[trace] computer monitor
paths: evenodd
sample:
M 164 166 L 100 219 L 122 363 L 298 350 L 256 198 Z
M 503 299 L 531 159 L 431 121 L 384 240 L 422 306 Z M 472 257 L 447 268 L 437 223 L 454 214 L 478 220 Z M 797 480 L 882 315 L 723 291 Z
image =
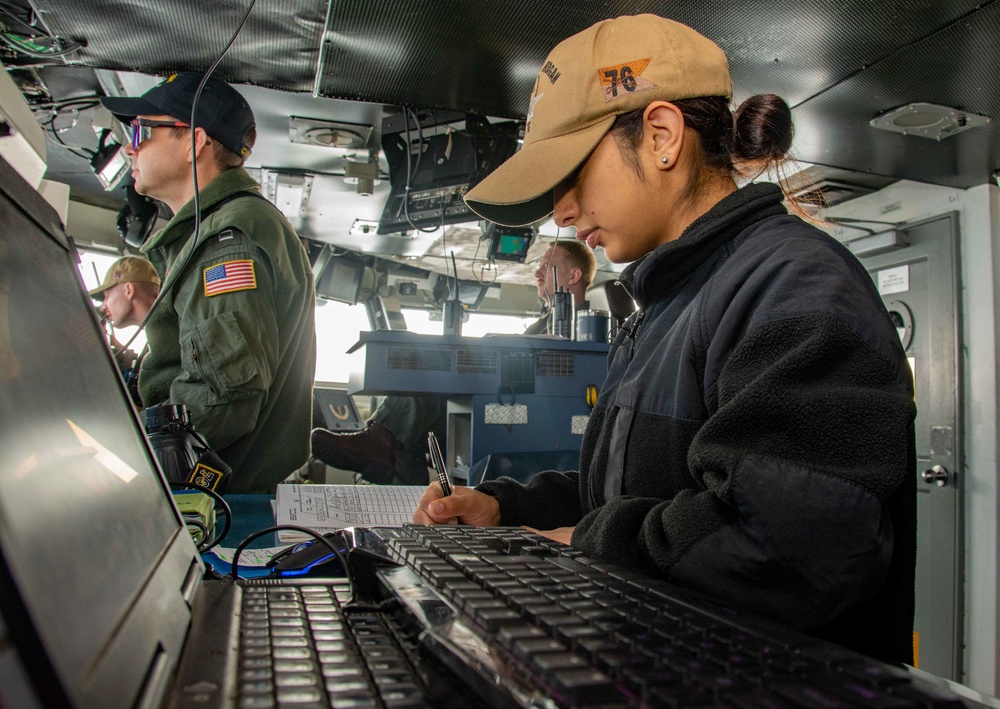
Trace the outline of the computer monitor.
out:
M 493 228 L 489 229 L 490 235 L 490 244 L 488 252 L 488 259 L 495 261 L 507 261 L 524 263 L 534 238 L 534 230 L 529 227 L 505 227 L 492 224 Z
M 5 162 L 0 160 L 0 335 L 0 575 L 0 614 L 22 657 L 31 658 L 29 670 L 37 686 L 82 694 L 50 698 L 53 705 L 87 706 L 83 694 L 104 686 L 113 674 L 124 702 L 131 705 L 136 687 L 129 684 L 131 674 L 104 661 L 128 645 L 132 664 L 148 662 L 157 641 L 134 613 L 162 558 L 185 532 L 173 506 L 165 503 L 166 487 L 76 267 L 77 259 L 53 209 Z M 176 651 L 165 639 L 160 650 Z M 174 617 L 164 607 L 161 617 Z
M 345 389 L 321 386 L 317 385 L 313 390 L 314 410 L 314 426 L 322 426 L 331 431 L 352 431 L 361 430 L 364 426 L 353 400 L 347 393 Z
M 356 303 L 361 285 L 365 266 L 361 261 L 344 256 L 332 256 L 327 259 L 322 271 L 316 280 L 316 293 L 317 297 L 329 300 L 346 303 L 352 305 Z
M 468 114 L 449 114 L 438 119 L 434 113 L 417 113 L 420 126 L 412 119 L 413 112 L 385 119 L 382 130 L 382 148 L 388 162 L 391 187 L 377 230 L 379 234 L 409 231 L 478 220 L 463 200 L 463 195 L 516 151 L 519 123 L 512 121 L 491 123 L 484 118 Z
M 489 288 L 489 285 L 474 281 L 458 280 L 458 300 L 469 310 L 476 310 L 482 302 Z M 452 299 L 455 297 L 453 286 L 450 294 Z

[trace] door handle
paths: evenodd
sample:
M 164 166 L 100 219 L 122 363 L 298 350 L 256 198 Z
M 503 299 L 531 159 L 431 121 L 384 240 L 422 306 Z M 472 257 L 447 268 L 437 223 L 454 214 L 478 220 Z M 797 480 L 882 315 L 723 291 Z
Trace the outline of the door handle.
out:
M 949 482 L 949 474 L 946 468 L 940 465 L 935 465 L 922 472 L 922 478 L 925 483 L 930 484 L 935 484 L 939 487 L 944 487 Z

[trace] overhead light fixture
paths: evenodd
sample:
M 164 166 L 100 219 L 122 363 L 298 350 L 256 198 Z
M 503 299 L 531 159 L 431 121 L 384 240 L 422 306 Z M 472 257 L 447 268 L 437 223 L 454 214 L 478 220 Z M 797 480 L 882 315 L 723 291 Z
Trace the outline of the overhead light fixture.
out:
M 309 200 L 314 179 L 314 175 L 304 174 L 292 174 L 264 169 L 261 182 L 264 186 L 264 196 L 270 201 L 291 221 L 301 219 L 305 214 Z
M 371 125 L 354 124 L 296 117 L 289 118 L 289 135 L 291 142 L 325 147 L 352 150 L 360 150 L 366 147 L 373 129 Z
M 360 162 L 349 159 L 345 160 L 344 177 L 345 184 L 357 184 L 357 194 L 369 197 L 373 192 L 374 186 L 380 183 L 380 175 L 377 157 L 373 156 L 373 160 L 369 162 Z
M 940 140 L 990 122 L 991 117 L 966 112 L 958 109 L 930 103 L 914 102 L 897 108 L 878 116 L 869 122 L 872 127 L 893 132 L 936 140 Z

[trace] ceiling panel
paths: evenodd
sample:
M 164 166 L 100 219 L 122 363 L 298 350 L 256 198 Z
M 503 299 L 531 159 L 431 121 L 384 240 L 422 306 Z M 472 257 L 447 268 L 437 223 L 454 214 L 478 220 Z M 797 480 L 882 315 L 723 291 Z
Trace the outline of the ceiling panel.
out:
M 993 3 L 851 77 L 795 109 L 798 157 L 808 162 L 958 187 L 967 187 L 984 183 L 1000 165 L 1000 93 L 997 89 L 997 78 L 1000 74 L 1000 55 L 995 48 L 1000 34 L 1000 3 Z M 939 141 L 878 130 L 869 126 L 870 118 L 913 101 L 934 103 L 992 117 L 991 123 Z
M 386 194 L 384 182 L 372 197 L 359 198 L 337 178 L 345 155 L 288 143 L 287 117 L 294 115 L 374 125 L 373 146 L 387 106 L 460 110 L 500 117 L 523 117 L 536 72 L 554 43 L 602 18 L 651 11 L 687 23 L 718 42 L 729 56 L 737 101 L 755 93 L 772 92 L 784 96 L 794 108 L 798 134 L 796 148 L 801 160 L 847 170 L 961 186 L 983 184 L 1000 164 L 1000 93 L 997 89 L 1000 0 L 831 0 L 734 2 L 730 0 L 355 0 L 275 2 L 257 2 L 244 29 L 215 74 L 244 90 L 258 114 L 260 133 L 251 166 L 315 172 L 329 188 L 302 225 L 304 236 L 346 245 L 352 220 L 376 218 Z M 94 69 L 126 70 L 155 75 L 207 68 L 227 43 L 249 4 L 241 0 L 12 0 L 0 6 L 12 27 L 36 9 L 37 25 L 86 46 L 65 58 L 41 62 L 0 49 L 5 64 L 32 65 L 56 99 L 64 100 L 95 83 L 84 76 Z M 989 125 L 940 142 L 873 131 L 867 123 L 874 115 L 911 101 L 932 101 L 995 117 Z M 50 176 L 72 183 L 75 198 L 107 205 L 121 202 L 120 193 L 102 193 L 85 160 L 57 142 L 87 146 L 95 142 L 87 110 L 68 110 L 57 119 L 58 135 L 50 135 Z M 40 121 L 52 118 L 51 109 L 36 112 Z M 413 249 L 393 248 L 400 255 Z

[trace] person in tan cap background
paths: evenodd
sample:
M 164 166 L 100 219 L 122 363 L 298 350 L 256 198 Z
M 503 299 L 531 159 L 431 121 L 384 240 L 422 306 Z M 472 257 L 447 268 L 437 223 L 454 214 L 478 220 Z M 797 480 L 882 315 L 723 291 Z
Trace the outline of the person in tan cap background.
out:
M 126 256 L 114 262 L 108 270 L 101 285 L 88 293 L 91 297 L 102 302 L 99 309 L 115 328 L 138 326 L 145 317 L 158 295 L 160 283 L 160 279 L 151 263 L 144 258 L 133 256 Z
M 728 63 L 722 49 L 689 27 L 654 15 L 639 15 L 603 21 L 556 45 L 541 68 L 529 102 L 524 147 L 465 196 L 470 207 L 482 217 L 506 225 L 524 225 L 553 215 L 558 227 L 576 227 L 576 237 L 626 267 L 619 278 L 640 308 L 619 331 L 609 362 L 609 372 L 584 433 L 579 472 L 544 472 L 525 484 L 502 478 L 444 496 L 436 482 L 426 490 L 414 515 L 414 522 L 528 526 L 591 557 L 687 587 L 885 661 L 911 663 L 916 536 L 915 415 L 911 374 L 900 341 L 868 273 L 843 245 L 786 210 L 781 187 L 752 180 L 784 161 L 792 142 L 791 112 L 784 100 L 770 94 L 751 96 L 733 113 Z

